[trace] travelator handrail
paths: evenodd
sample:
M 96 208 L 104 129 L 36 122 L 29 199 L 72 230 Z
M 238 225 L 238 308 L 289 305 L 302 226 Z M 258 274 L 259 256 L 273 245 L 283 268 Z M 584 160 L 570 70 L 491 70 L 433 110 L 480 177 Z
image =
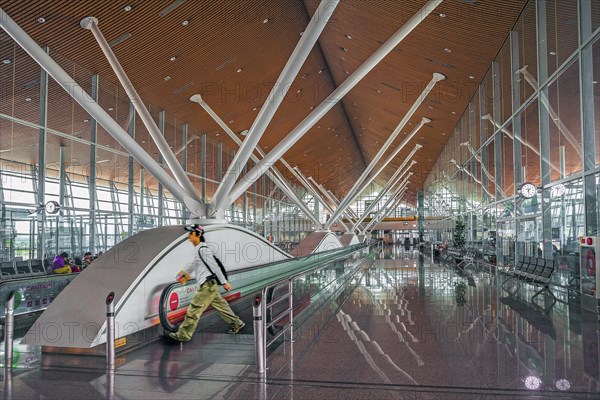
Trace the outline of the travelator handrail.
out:
M 295 273 L 265 285 L 260 291 L 260 295 L 256 295 L 253 304 L 253 314 L 256 361 L 257 372 L 263 375 L 266 371 L 266 352 L 267 348 L 278 340 L 283 335 L 289 332 L 289 342 L 293 343 L 293 337 L 294 328 L 293 283 L 294 279 L 307 274 L 327 267 L 331 262 L 320 265 L 316 265 L 309 269 Z M 274 301 L 271 295 L 277 287 L 286 287 L 287 291 L 280 294 L 279 298 Z M 278 304 L 287 300 L 288 305 L 275 316 L 273 307 Z M 277 323 L 285 319 L 288 316 L 288 321 L 282 329 L 278 331 L 272 329 Z M 353 253 L 365 247 L 372 247 L 368 244 L 362 245 L 355 245 L 359 247 L 349 254 Z M 271 331 L 273 337 L 268 341 L 266 334 L 267 330 Z M 293 345 L 289 348 L 291 353 L 290 359 L 293 359 Z
M 300 257 L 277 261 L 257 266 L 253 266 L 228 272 L 229 280 L 236 288 L 235 292 L 225 294 L 224 298 L 229 301 L 236 300 L 247 295 L 261 291 L 265 286 L 281 280 L 285 280 L 292 276 L 295 277 L 325 266 L 371 245 L 361 243 L 355 245 L 331 250 Z M 193 278 L 183 285 L 179 282 L 174 282 L 166 286 L 161 293 L 158 313 L 161 326 L 168 331 L 176 331 L 178 327 L 169 320 L 169 313 L 174 312 L 176 316 L 182 316 L 187 306 L 178 308 L 178 303 L 174 309 L 171 305 L 179 302 L 171 298 L 178 297 L 176 293 L 184 293 L 190 301 L 197 288 L 198 282 Z M 235 283 L 236 277 L 254 271 L 267 269 L 274 268 L 273 273 L 265 278 L 257 279 L 240 286 Z M 289 271 L 286 266 L 298 264 L 293 270 Z

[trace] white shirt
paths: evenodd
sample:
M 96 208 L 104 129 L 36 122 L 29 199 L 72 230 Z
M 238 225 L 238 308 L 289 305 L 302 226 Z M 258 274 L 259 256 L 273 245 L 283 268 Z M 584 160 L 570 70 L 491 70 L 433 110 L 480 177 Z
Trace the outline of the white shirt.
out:
M 186 270 L 191 276 L 195 278 L 197 282 L 201 284 L 204 283 L 209 276 L 216 275 L 222 285 L 228 283 L 223 275 L 219 266 L 214 259 L 214 255 L 210 249 L 206 244 L 201 242 L 198 246 L 195 246 L 194 258 L 190 263 Z M 206 264 L 208 264 L 208 269 Z

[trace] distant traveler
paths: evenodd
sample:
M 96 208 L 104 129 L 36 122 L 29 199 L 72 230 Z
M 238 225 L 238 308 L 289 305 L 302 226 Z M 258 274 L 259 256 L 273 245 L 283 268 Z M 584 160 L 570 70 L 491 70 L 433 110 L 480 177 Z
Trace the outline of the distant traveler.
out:
M 91 252 L 86 252 L 84 255 L 82 266 L 84 269 L 91 265 L 92 261 L 93 261 Z
M 220 314 L 221 318 L 231 325 L 230 334 L 236 334 L 246 325 L 231 309 L 228 303 L 224 300 L 219 291 L 219 282 L 228 292 L 234 288 L 228 283 L 215 259 L 211 250 L 205 245 L 204 230 L 200 225 L 195 224 L 184 228 L 190 232 L 187 239 L 195 245 L 194 259 L 185 271 L 195 277 L 197 282 L 201 283 L 189 306 L 184 320 L 180 325 L 177 332 L 172 332 L 168 335 L 173 339 L 179 341 L 190 341 L 199 322 L 199 318 L 210 305 Z
M 70 265 L 69 264 L 68 257 L 68 253 L 64 252 L 62 253 L 61 253 L 55 257 L 52 263 L 52 268 L 53 272 L 57 274 L 61 274 L 72 273 L 72 269 Z

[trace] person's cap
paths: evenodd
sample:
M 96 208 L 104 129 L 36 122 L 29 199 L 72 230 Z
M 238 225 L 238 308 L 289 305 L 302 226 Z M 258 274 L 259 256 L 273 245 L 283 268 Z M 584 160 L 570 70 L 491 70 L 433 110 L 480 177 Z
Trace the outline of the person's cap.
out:
M 185 230 L 191 232 L 198 232 L 201 236 L 204 232 L 204 230 L 202 226 L 198 224 L 192 224 L 194 225 L 189 225 L 185 227 Z

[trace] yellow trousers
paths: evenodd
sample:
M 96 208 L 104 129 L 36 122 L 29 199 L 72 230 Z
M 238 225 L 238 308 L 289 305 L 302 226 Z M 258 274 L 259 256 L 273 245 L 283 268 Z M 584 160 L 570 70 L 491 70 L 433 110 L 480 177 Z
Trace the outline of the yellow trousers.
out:
M 72 273 L 72 270 L 70 266 L 68 265 L 63 266 L 65 267 L 58 268 L 53 270 L 53 271 L 55 274 L 59 274 Z
M 228 303 L 224 300 L 219 291 L 219 286 L 214 280 L 203 283 L 197 291 L 188 307 L 185 319 L 180 325 L 176 335 L 185 340 L 190 340 L 194 333 L 198 324 L 200 316 L 211 305 L 220 315 L 222 319 L 235 328 L 243 324 L 243 323 L 234 313 L 231 309 Z

